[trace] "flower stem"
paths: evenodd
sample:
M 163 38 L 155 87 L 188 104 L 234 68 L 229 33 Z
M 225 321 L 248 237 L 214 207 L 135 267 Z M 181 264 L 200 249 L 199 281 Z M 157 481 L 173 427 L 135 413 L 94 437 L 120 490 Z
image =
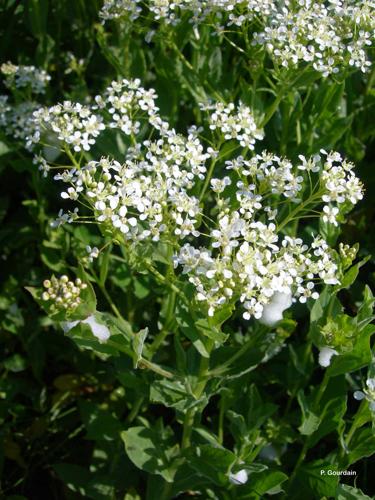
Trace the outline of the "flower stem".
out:
M 190 445 L 191 434 L 192 432 L 195 419 L 198 410 L 197 405 L 187 411 L 184 418 L 183 427 L 183 432 L 181 444 L 182 449 L 189 447 Z M 207 376 L 208 372 L 209 364 L 209 358 L 201 356 L 200 365 L 198 376 L 198 381 L 193 393 L 197 400 L 201 397 L 203 393 L 208 380 Z M 212 344 L 206 348 L 210 352 L 213 346 L 213 342 Z
M 305 458 L 310 445 L 310 436 L 308 436 L 305 441 L 293 471 L 290 477 L 289 485 L 291 486 L 295 479 L 296 475 L 298 471 Z M 325 371 L 324 377 L 322 382 L 316 395 L 312 408 L 314 413 L 318 410 L 319 404 L 324 393 L 327 387 L 329 380 L 329 375 L 327 371 Z

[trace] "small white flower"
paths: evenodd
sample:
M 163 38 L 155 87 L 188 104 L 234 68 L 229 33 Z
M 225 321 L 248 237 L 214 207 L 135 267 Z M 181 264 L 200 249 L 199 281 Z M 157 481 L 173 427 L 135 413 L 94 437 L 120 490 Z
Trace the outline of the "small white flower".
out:
M 322 218 L 324 222 L 332 224 L 336 226 L 338 226 L 337 217 L 339 210 L 337 207 L 333 207 L 326 205 L 322 208 L 324 213 L 322 217 Z

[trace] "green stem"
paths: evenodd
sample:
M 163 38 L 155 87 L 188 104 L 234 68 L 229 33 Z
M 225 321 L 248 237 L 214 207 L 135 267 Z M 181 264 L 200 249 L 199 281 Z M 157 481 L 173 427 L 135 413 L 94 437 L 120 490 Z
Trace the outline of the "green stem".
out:
M 166 378 L 175 379 L 176 375 L 173 373 L 164 369 L 157 364 L 143 358 L 138 361 L 138 367 L 147 369 L 156 373 Z M 131 348 L 121 344 L 109 339 L 106 343 L 106 345 L 112 346 L 112 347 L 134 359 L 134 354 Z
M 311 194 L 308 199 L 303 202 L 297 206 L 294 210 L 292 210 L 289 214 L 278 226 L 277 230 L 278 232 L 282 230 L 290 221 L 294 219 L 297 214 L 302 211 L 309 205 L 313 203 L 321 197 L 323 193 L 322 191 L 318 191 L 318 192 Z
M 223 394 L 221 398 L 219 412 L 218 432 L 218 442 L 223 445 L 224 434 L 224 430 L 223 432 L 224 427 L 224 423 L 225 403 L 225 394 Z
M 184 449 L 190 446 L 190 441 L 194 423 L 198 409 L 196 406 L 187 410 L 184 418 L 183 427 L 183 432 L 181 444 L 181 448 Z M 207 376 L 208 372 L 209 364 L 209 358 L 201 357 L 201 358 L 197 384 L 193 392 L 196 399 L 199 400 L 203 393 L 208 380 Z M 207 349 L 210 352 L 213 346 L 213 342 Z
M 171 288 L 184 302 L 188 304 L 188 300 L 182 291 L 175 285 L 169 281 L 155 268 L 150 264 L 149 265 L 146 261 L 146 264 L 149 270 L 158 280 L 158 281 L 167 286 Z
M 211 181 L 212 176 L 217 160 L 217 158 L 213 158 L 208 172 L 203 186 L 201 192 L 199 196 L 199 201 L 201 202 L 204 196 L 209 185 L 210 179 Z
M 65 152 L 73 164 L 77 169 L 80 169 L 80 165 L 76 160 L 67 146 L 64 147 Z
M 144 400 L 144 396 L 139 396 L 135 402 L 131 410 L 126 419 L 126 423 L 130 424 L 136 417 L 138 414 L 142 406 Z
M 290 483 L 289 481 L 290 487 L 293 483 L 296 475 L 299 469 L 305 458 L 310 445 L 310 436 L 306 438 L 306 439 L 295 466 L 293 471 L 290 477 Z M 327 371 L 325 371 L 324 377 L 322 382 L 316 395 L 313 405 L 313 412 L 315 413 L 318 409 L 319 404 L 324 393 L 327 387 L 329 380 L 329 376 Z
M 109 304 L 114 313 L 120 320 L 124 320 L 123 316 L 122 315 L 117 307 L 114 303 L 106 289 L 104 284 L 101 282 L 99 278 L 93 270 L 92 269 L 91 273 L 96 283 L 100 289 L 103 295 Z
M 347 450 L 352 439 L 357 429 L 360 427 L 359 422 L 360 417 L 364 406 L 368 404 L 366 399 L 362 400 L 362 401 L 350 428 L 345 440 L 344 441 L 345 445 L 346 446 L 341 448 L 339 455 L 339 462 L 342 462 L 344 458 L 346 451 Z
M 181 449 L 184 449 L 190 446 L 190 440 L 196 412 L 196 408 L 189 408 L 191 409 L 187 410 L 184 418 L 183 427 L 183 432 L 181 444 Z
M 173 373 L 162 368 L 158 365 L 154 363 L 143 358 L 138 362 L 138 367 L 148 369 L 166 378 L 171 379 L 176 379 L 176 375 Z
M 151 344 L 149 348 L 149 354 L 150 360 L 152 357 L 158 349 L 170 332 L 170 327 L 173 322 L 174 318 L 174 313 L 176 298 L 176 292 L 172 291 L 168 298 L 167 310 L 165 322 L 162 329 L 156 336 Z
M 221 364 L 220 368 L 210 371 L 206 374 L 210 377 L 214 377 L 222 375 L 226 372 L 228 367 L 232 365 L 235 361 L 248 351 L 258 340 L 262 333 L 262 331 L 256 335 L 250 338 L 250 340 L 243 345 L 237 352 L 226 361 Z

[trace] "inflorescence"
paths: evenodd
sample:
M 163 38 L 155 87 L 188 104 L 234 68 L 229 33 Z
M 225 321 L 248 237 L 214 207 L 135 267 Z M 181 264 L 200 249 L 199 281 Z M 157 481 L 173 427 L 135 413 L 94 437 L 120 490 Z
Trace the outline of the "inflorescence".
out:
M 371 64 L 367 55 L 367 48 L 372 45 L 375 26 L 375 4 L 373 0 L 333 0 L 323 1 L 301 0 L 297 2 L 266 0 L 178 0 L 171 1 L 161 0 L 150 0 L 144 3 L 137 0 L 106 0 L 100 14 L 104 21 L 121 18 L 132 22 L 142 15 L 150 15 L 153 20 L 173 25 L 177 24 L 184 18 L 188 18 L 195 27 L 195 34 L 200 24 L 210 25 L 219 36 L 225 30 L 238 28 L 245 29 L 253 27 L 253 44 L 264 48 L 276 63 L 285 67 L 292 67 L 302 62 L 310 64 L 325 77 L 351 67 L 366 72 Z
M 78 278 L 73 283 L 65 274 L 59 278 L 53 276 L 49 279 L 44 281 L 43 284 L 45 290 L 42 294 L 42 299 L 47 302 L 47 301 L 51 302 L 52 311 L 73 311 L 80 305 L 81 301 L 80 295 L 83 290 L 87 288 L 87 284 Z
M 159 115 L 155 91 L 143 89 L 139 80 L 123 80 L 111 84 L 91 107 L 69 102 L 35 111 L 34 124 L 37 132 L 32 139 L 33 144 L 45 133 L 53 134 L 74 161 L 71 168 L 64 168 L 53 177 L 67 185 L 61 194 L 63 199 L 90 207 L 91 215 L 84 215 L 82 220 L 96 222 L 108 234 L 136 254 L 142 242 L 148 241 L 155 246 L 160 241 L 172 246 L 175 270 L 179 268 L 196 290 L 196 300 L 205 306 L 210 316 L 224 306 L 242 303 L 244 319 L 256 318 L 270 324 L 295 300 L 302 302 L 318 298 L 317 282 L 334 285 L 340 281 L 341 258 L 320 235 L 312 235 L 309 242 L 288 235 L 282 230 L 299 218 L 321 216 L 324 223 L 335 225 L 342 221 L 345 215 L 363 196 L 363 187 L 353 170 L 354 165 L 342 158 L 339 153 L 322 151 L 308 159 L 301 155 L 296 162 L 265 151 L 255 154 L 254 147 L 263 137 L 256 118 L 245 104 L 211 103 L 202 107 L 208 111 L 206 132 L 213 136 L 214 147 L 205 148 L 202 128 L 191 127 L 186 135 L 177 132 Z M 90 150 L 101 133 L 111 133 L 112 129 L 122 132 L 129 142 L 124 160 L 106 157 L 83 163 L 74 158 L 82 158 L 82 150 Z M 78 206 L 66 213 L 60 212 L 55 226 L 81 220 Z M 228 142 L 242 151 L 241 155 L 226 159 L 233 148 L 224 148 Z M 48 172 L 48 163 L 45 159 L 44 171 Z

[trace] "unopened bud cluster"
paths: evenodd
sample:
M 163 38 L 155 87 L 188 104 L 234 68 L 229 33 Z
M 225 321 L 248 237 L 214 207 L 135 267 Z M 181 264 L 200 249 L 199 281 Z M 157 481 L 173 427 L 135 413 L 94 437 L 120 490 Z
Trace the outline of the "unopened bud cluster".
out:
M 50 280 L 44 280 L 43 285 L 46 290 L 42 295 L 42 299 L 45 301 L 50 301 L 53 303 L 53 307 L 57 310 L 72 310 L 79 306 L 81 299 L 80 297 L 81 291 L 87 288 L 87 284 L 82 282 L 78 277 L 74 282 L 69 280 L 68 276 L 64 275 L 59 278 L 52 276 Z

